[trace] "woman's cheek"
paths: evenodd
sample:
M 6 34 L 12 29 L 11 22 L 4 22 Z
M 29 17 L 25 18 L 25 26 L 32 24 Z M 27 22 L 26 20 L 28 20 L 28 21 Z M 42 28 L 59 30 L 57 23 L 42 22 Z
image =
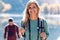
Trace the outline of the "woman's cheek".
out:
M 37 9 L 34 9 L 34 13 L 37 13 Z
M 31 10 L 29 10 L 29 14 L 31 14 Z

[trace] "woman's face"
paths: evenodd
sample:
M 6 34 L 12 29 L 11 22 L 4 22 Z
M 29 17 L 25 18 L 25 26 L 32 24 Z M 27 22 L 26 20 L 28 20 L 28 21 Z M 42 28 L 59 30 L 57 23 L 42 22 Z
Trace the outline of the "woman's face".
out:
M 36 4 L 33 3 L 29 5 L 29 9 L 28 10 L 29 14 L 34 16 L 38 14 L 39 10 L 38 12 L 38 6 L 37 8 Z

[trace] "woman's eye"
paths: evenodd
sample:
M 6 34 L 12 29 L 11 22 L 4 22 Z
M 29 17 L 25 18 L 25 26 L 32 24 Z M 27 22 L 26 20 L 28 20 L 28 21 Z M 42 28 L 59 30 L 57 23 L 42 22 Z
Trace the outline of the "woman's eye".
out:
M 36 6 L 32 7 L 35 8 L 35 7 Z
M 32 9 L 36 7 L 34 5 L 33 7 L 29 7 L 29 9 Z
M 28 8 L 31 9 L 31 7 Z

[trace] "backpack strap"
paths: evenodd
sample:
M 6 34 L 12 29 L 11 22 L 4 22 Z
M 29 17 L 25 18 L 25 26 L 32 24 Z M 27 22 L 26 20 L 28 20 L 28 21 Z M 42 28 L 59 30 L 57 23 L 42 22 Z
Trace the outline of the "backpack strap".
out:
M 38 30 L 37 40 L 39 40 L 39 28 L 40 30 L 39 25 L 39 17 L 38 20 L 37 30 Z
M 31 32 L 30 23 L 30 19 L 28 19 L 28 23 L 29 29 L 29 34 L 28 37 L 29 35 L 29 40 L 31 40 Z M 24 36 L 24 40 L 25 40 L 26 34 L 24 32 L 23 38 Z M 25 25 L 23 25 L 24 30 L 25 29 Z
M 37 29 L 38 31 L 37 40 L 39 40 L 39 35 L 41 34 L 38 32 L 42 32 L 40 33 L 44 32 L 45 32 L 44 27 L 44 23 L 42 22 L 45 22 L 41 19 L 40 21 L 38 17 L 38 24 Z M 40 39 L 42 40 L 42 38 Z
M 30 19 L 28 19 L 28 24 L 29 22 L 28 26 L 29 24 L 29 40 L 31 40 L 31 30 L 30 23 Z

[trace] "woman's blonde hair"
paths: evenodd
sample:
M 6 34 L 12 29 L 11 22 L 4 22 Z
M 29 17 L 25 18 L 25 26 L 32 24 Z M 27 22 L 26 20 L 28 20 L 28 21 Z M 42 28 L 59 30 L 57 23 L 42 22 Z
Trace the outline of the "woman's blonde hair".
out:
M 29 7 L 31 4 L 35 4 L 38 9 L 37 11 L 39 12 L 39 7 L 37 3 L 35 2 L 29 2 L 27 5 L 25 12 L 25 17 L 23 16 L 24 19 L 23 22 L 27 22 L 29 18 L 30 15 L 29 14 L 28 9 L 29 11 Z

